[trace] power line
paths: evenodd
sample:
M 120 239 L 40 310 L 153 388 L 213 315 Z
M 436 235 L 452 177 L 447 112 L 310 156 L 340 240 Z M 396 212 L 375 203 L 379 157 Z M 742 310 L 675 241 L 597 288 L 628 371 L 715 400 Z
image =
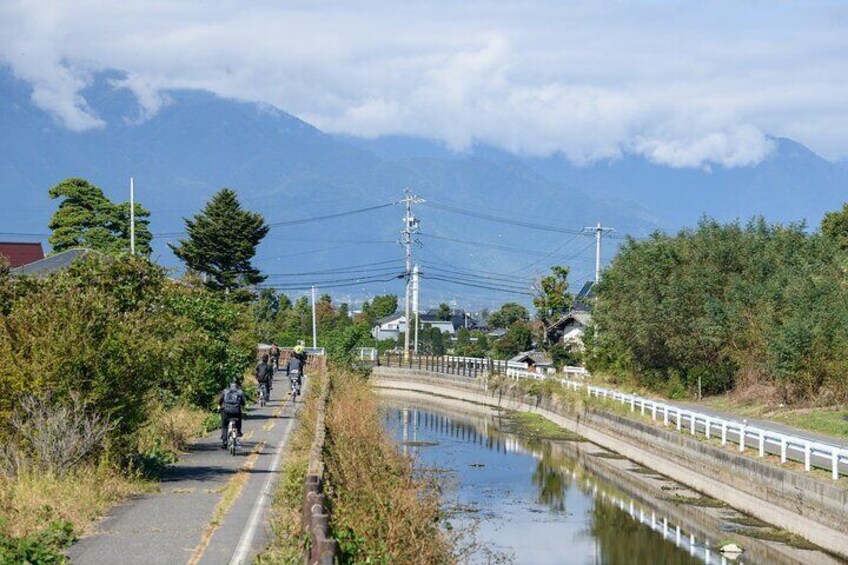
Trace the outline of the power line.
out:
M 372 267 L 391 264 L 401 263 L 403 261 L 397 258 L 388 260 L 349 266 L 325 270 L 308 272 L 292 273 L 285 273 L 269 274 L 269 276 L 301 276 L 321 274 L 329 274 L 349 272 L 366 272 L 374 269 L 367 269 L 367 267 Z M 362 271 L 358 271 L 358 269 L 362 269 Z
M 394 206 L 399 202 L 390 202 L 368 207 L 329 214 L 291 220 L 287 220 L 267 223 L 268 227 L 284 227 L 332 219 L 358 214 Z M 187 235 L 187 232 L 159 232 L 151 234 L 155 237 L 175 237 Z
M 513 290 L 522 292 L 526 292 L 531 289 L 530 285 L 516 285 L 494 281 L 482 280 L 478 278 L 473 278 L 447 274 L 439 273 L 428 273 L 429 278 L 434 278 L 438 277 L 442 280 L 449 280 L 453 282 L 484 285 L 489 287 L 507 290 Z
M 522 221 L 518 220 L 500 217 L 472 210 L 469 210 L 436 202 L 429 200 L 423 205 L 454 213 L 482 219 L 493 222 L 539 230 L 560 233 L 582 235 L 583 231 Z
M 435 263 L 428 261 L 422 261 L 422 263 L 427 269 L 444 272 L 451 274 L 460 274 L 468 276 L 474 276 L 482 278 L 496 280 L 504 282 L 521 284 L 522 283 L 530 283 L 531 277 L 521 277 L 505 276 L 495 273 L 491 273 L 484 271 L 455 268 L 451 265 L 441 266 Z
M 450 279 L 446 277 L 430 276 L 426 276 L 422 273 L 422 278 L 433 280 L 446 282 L 451 284 L 496 291 L 507 293 L 530 296 L 534 296 L 531 292 L 492 286 Z
M 420 235 L 424 237 L 468 245 L 476 247 L 482 247 L 523 254 L 543 255 L 547 252 L 524 249 L 477 241 L 473 241 L 454 238 L 427 233 L 421 233 Z

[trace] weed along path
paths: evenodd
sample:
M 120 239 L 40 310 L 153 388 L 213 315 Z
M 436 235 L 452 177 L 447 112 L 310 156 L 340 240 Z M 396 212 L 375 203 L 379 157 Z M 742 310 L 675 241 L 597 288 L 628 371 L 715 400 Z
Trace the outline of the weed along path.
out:
M 267 512 L 285 447 L 301 402 L 291 403 L 284 378 L 277 377 L 269 404 L 262 409 L 255 405 L 243 422 L 243 443 L 241 453 L 234 457 L 220 447 L 219 430 L 195 443 L 186 455 L 163 475 L 157 492 L 140 496 L 118 506 L 95 527 L 95 532 L 74 545 L 68 553 L 72 563 L 84 565 L 130 564 L 214 564 L 249 563 L 268 543 L 270 534 Z

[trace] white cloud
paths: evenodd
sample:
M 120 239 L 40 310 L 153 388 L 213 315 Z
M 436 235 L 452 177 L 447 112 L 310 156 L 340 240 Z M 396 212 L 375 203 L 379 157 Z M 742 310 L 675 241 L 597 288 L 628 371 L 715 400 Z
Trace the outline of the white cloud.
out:
M 171 88 L 202 88 L 224 96 L 270 104 L 300 116 L 326 130 L 357 135 L 407 134 L 440 138 L 458 149 L 486 141 L 516 152 L 539 154 L 561 152 L 577 163 L 635 153 L 674 167 L 747 166 L 764 158 L 773 147 L 766 134 L 791 136 L 832 159 L 848 156 L 844 126 L 848 120 L 848 68 L 845 64 L 847 5 L 834 1 L 787 3 L 775 10 L 773 2 L 685 2 L 557 0 L 481 2 L 337 2 L 194 2 L 79 0 L 74 2 L 15 0 L 0 5 L 0 58 L 33 87 L 33 102 L 76 131 L 104 125 L 80 94 L 95 70 L 122 69 L 128 76 L 114 85 L 131 90 L 138 99 L 141 119 L 153 117 L 168 100 L 163 92 Z

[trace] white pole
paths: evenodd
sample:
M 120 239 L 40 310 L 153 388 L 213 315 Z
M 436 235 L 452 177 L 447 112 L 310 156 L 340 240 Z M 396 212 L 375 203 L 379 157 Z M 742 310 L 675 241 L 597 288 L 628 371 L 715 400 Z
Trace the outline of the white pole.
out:
M 414 350 L 414 351 L 417 356 L 419 349 L 419 290 L 420 286 L 419 267 L 416 263 L 413 273 L 413 308 L 415 316 Z
M 130 241 L 131 255 L 135 255 L 135 224 L 134 201 L 134 180 L 132 176 L 130 179 Z
M 317 328 L 316 305 L 316 288 L 313 284 L 312 289 L 312 322 L 313 344 L 313 348 L 317 348 Z
M 411 248 L 412 244 L 411 237 L 411 226 L 412 222 L 411 205 L 411 194 L 407 190 L 404 223 L 405 227 L 404 232 L 404 242 L 406 250 L 405 257 L 405 272 L 406 276 L 405 293 L 405 321 L 404 344 L 404 357 L 409 358 L 411 317 L 410 306 L 411 266 Z
M 602 227 L 600 222 L 598 222 L 596 230 L 596 257 L 595 280 L 596 284 L 600 279 L 601 261 L 601 251 Z

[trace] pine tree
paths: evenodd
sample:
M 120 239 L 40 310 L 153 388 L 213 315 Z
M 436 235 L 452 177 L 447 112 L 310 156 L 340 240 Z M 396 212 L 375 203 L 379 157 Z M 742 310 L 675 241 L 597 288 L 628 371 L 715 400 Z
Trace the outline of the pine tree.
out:
M 251 263 L 258 245 L 270 229 L 261 215 L 242 208 L 234 191 L 224 187 L 207 203 L 202 212 L 185 221 L 188 238 L 179 240 L 177 245 L 169 244 L 174 253 L 192 270 L 206 275 L 206 283 L 209 288 L 229 292 L 238 291 L 249 285 L 254 285 L 267 279 Z
M 53 232 L 49 239 L 54 252 L 59 252 L 74 248 L 83 247 L 110 254 L 126 253 L 130 251 L 130 202 L 115 204 L 105 196 L 100 188 L 81 178 L 69 178 L 54 186 L 49 191 L 49 195 L 52 199 L 63 198 L 48 226 Z M 135 209 L 136 230 L 136 252 L 146 256 L 151 253 L 150 243 L 152 236 L 149 230 L 149 212 L 136 202 Z

